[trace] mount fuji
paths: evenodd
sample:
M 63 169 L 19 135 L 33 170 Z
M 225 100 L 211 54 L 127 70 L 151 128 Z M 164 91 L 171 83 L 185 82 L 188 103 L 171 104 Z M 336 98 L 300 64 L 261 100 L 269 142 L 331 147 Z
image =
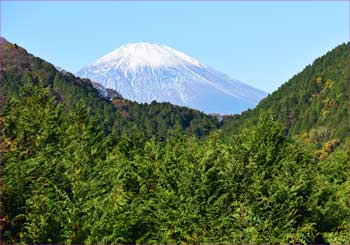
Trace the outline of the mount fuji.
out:
M 130 43 L 115 50 L 99 59 L 92 64 L 85 67 L 75 74 L 79 76 L 88 78 L 100 84 L 104 87 L 116 90 L 125 98 L 131 100 L 143 103 L 149 103 L 155 100 L 159 102 L 167 102 L 200 110 L 206 113 L 231 114 L 239 113 L 249 108 L 253 108 L 262 98 L 266 96 L 266 93 L 241 82 L 226 75 L 212 68 L 185 54 L 167 46 L 159 44 L 141 43 Z

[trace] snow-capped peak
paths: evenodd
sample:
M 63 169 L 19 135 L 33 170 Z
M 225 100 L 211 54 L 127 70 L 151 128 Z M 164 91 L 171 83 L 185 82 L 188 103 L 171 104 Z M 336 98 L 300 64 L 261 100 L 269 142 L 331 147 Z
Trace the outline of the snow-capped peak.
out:
M 131 43 L 124 45 L 117 49 L 109 53 L 96 61 L 93 65 L 105 65 L 117 67 L 123 66 L 124 67 L 128 67 L 128 69 L 135 70 L 140 67 L 144 67 L 146 66 L 155 68 L 156 67 L 166 67 L 182 65 L 190 65 L 194 66 L 203 67 L 200 62 L 190 57 L 185 54 L 167 46 L 160 44 L 154 44 L 142 42 L 138 43 Z
M 174 49 L 161 44 L 139 43 L 133 43 L 122 46 L 99 59 L 94 63 L 82 69 L 76 74 L 81 77 L 86 77 L 103 85 L 104 87 L 113 89 L 119 92 L 124 98 L 143 103 L 150 103 L 154 100 L 161 102 L 170 102 L 177 105 L 182 105 L 201 110 L 207 113 L 214 113 L 225 114 L 238 113 L 248 108 L 252 108 L 267 94 L 239 81 L 231 78 L 224 74 L 208 66 L 202 64 L 198 61 Z

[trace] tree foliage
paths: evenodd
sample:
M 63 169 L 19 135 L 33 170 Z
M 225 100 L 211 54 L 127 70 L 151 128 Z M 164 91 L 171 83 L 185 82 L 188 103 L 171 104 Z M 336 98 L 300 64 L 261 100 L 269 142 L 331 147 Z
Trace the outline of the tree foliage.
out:
M 347 243 L 350 239 L 350 164 L 350 142 L 346 138 L 332 139 L 326 126 L 317 126 L 296 137 L 290 134 L 291 128 L 276 120 L 274 113 L 260 113 L 257 121 L 245 121 L 234 134 L 223 137 L 227 129 L 212 130 L 217 127 L 212 118 L 195 111 L 166 104 L 141 105 L 118 98 L 111 103 L 99 97 L 89 82 L 59 73 L 50 65 L 27 54 L 19 47 L 6 46 L 11 44 L 5 43 L 5 49 L 12 49 L 3 56 L 18 63 L 6 62 L 2 72 L 6 94 L 1 117 L 3 123 L 1 147 L 2 154 L 1 219 L 1 238 L 3 243 L 63 243 L 68 244 L 195 243 Z M 335 83 L 327 82 L 326 87 L 334 88 Z M 30 60 L 17 59 L 20 54 Z M 317 149 L 323 151 L 316 154 Z

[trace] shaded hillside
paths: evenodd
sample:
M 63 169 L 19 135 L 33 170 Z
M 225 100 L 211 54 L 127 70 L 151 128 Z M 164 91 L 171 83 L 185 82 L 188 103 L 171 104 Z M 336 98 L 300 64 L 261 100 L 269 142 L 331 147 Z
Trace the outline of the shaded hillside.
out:
M 88 108 L 93 115 L 97 115 L 100 119 L 100 123 L 104 125 L 105 133 L 112 133 L 117 135 L 126 134 L 136 135 L 140 134 L 147 138 L 156 136 L 163 140 L 171 128 L 175 128 L 189 134 L 194 134 L 198 136 L 207 135 L 210 130 L 217 128 L 219 124 L 216 118 L 185 107 L 174 106 L 168 103 L 162 103 L 140 104 L 117 97 L 112 103 L 108 100 L 100 96 L 100 91 L 95 89 L 90 80 L 86 79 L 81 79 L 66 71 L 57 71 L 55 67 L 45 61 L 30 54 L 24 49 L 14 44 L 9 43 L 5 39 L 1 39 L 2 45 L 2 60 L 3 92 L 5 101 L 14 96 L 20 96 L 19 91 L 25 84 L 32 84 L 43 87 L 48 87 L 52 95 L 56 96 L 58 102 L 63 102 L 68 111 L 76 107 L 79 103 Z

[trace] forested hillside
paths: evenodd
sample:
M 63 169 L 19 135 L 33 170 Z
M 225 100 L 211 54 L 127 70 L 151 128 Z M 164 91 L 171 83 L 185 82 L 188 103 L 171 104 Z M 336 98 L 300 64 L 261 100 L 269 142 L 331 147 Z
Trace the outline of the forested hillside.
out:
M 3 39 L 2 40 L 2 61 L 3 91 L 5 100 L 20 96 L 19 92 L 24 85 L 33 84 L 37 86 L 45 87 L 49 89 L 51 95 L 56 97 L 56 100 L 63 103 L 67 111 L 72 110 L 79 102 L 83 106 L 88 107 L 92 114 L 98 116 L 101 124 L 103 124 L 105 133 L 113 132 L 112 135 L 129 134 L 142 134 L 146 138 L 157 137 L 163 139 L 168 134 L 170 129 L 175 128 L 188 134 L 195 134 L 199 136 L 207 135 L 210 130 L 218 127 L 219 125 L 217 118 L 206 115 L 198 111 L 184 107 L 174 106 L 168 103 L 162 103 L 140 104 L 125 100 L 119 97 L 114 98 L 112 103 L 100 96 L 98 91 L 93 86 L 90 80 L 74 77 L 73 74 L 64 71 L 60 72 L 56 70 L 54 66 L 41 59 L 28 54 L 24 49 Z
M 3 41 L 1 73 L 5 98 L 0 118 L 3 123 L 1 145 L 2 182 L 1 189 L 1 243 L 56 243 L 79 244 L 141 243 L 313 243 L 331 243 L 346 244 L 350 239 L 350 151 L 339 131 L 339 144 L 321 157 L 314 152 L 314 143 L 306 138 L 295 137 L 290 133 L 293 127 L 275 119 L 275 115 L 258 110 L 255 123 L 243 119 L 247 113 L 230 124 L 235 130 L 234 134 L 228 131 L 228 123 L 223 130 L 216 130 L 218 126 L 216 119 L 192 110 L 167 104 L 140 105 L 120 98 L 109 101 L 101 98 L 88 80 L 82 80 L 71 75 L 57 72 L 53 66 L 28 54 L 21 48 Z M 306 104 L 303 111 L 310 110 Z M 267 103 L 267 98 L 258 108 Z
M 241 122 L 250 120 L 257 121 L 261 112 L 269 111 L 279 121 L 288 129 L 290 135 L 294 135 L 303 133 L 318 134 L 327 134 L 326 140 L 335 138 L 341 140 L 349 136 L 350 130 L 350 44 L 342 44 L 321 57 L 315 60 L 312 65 L 308 65 L 303 71 L 293 77 L 270 95 L 261 101 L 255 109 L 247 111 L 241 117 L 226 117 L 227 126 L 229 131 L 233 128 L 239 127 Z

